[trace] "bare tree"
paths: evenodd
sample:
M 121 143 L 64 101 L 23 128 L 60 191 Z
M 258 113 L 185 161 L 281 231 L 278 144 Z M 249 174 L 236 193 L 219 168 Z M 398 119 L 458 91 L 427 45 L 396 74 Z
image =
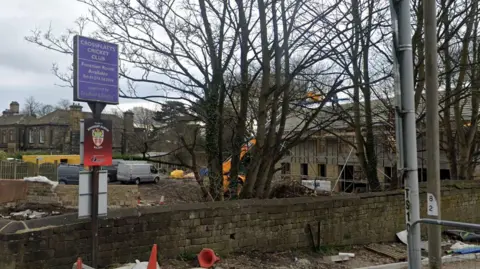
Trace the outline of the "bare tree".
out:
M 41 112 L 42 106 L 43 105 L 34 98 L 36 97 L 31 96 L 27 98 L 26 98 L 24 102 L 23 109 L 22 113 L 26 115 L 32 116 L 36 116 Z
M 338 35 L 331 49 L 338 52 L 330 58 L 346 73 L 353 89 L 343 92 L 352 102 L 346 105 L 338 105 L 337 107 L 341 112 L 342 119 L 346 124 L 342 131 L 352 130 L 355 134 L 353 140 L 342 136 L 342 132 L 337 134 L 337 130 L 326 130 L 338 137 L 341 141 L 355 148 L 357 160 L 363 172 L 362 177 L 367 179 L 371 190 L 377 191 L 381 190 L 378 177 L 377 166 L 378 162 L 377 149 L 379 141 L 375 138 L 379 136 L 378 123 L 384 123 L 390 107 L 388 97 L 392 92 L 386 91 L 384 87 L 388 83 L 382 83 L 391 76 L 391 54 L 387 53 L 391 41 L 386 37 L 390 30 L 390 26 L 387 20 L 388 2 L 373 0 L 354 0 L 343 2 L 337 10 L 342 18 L 339 24 L 352 26 L 345 31 L 335 28 L 331 29 Z
M 255 117 L 256 121 L 256 144 L 252 151 L 250 164 L 248 168 L 246 184 L 241 195 L 246 198 L 254 196 L 261 198 L 268 197 L 277 162 L 281 159 L 290 148 L 306 140 L 314 133 L 326 128 L 337 117 L 325 106 L 337 92 L 344 90 L 343 85 L 344 72 L 336 67 L 329 59 L 336 51 L 329 48 L 338 36 L 331 30 L 342 19 L 334 13 L 340 2 L 333 1 L 327 5 L 323 5 L 315 1 L 278 1 L 266 2 L 259 0 L 257 3 L 259 38 L 258 42 L 252 35 L 252 44 L 258 43 L 258 48 L 254 46 L 249 50 L 255 53 L 254 59 L 260 68 L 258 69 L 258 96 L 253 101 L 256 107 Z M 325 97 L 313 107 L 302 105 L 309 91 Z M 293 126 L 287 126 L 287 120 L 295 118 Z M 257 79 L 252 77 L 249 84 L 254 86 Z
M 54 111 L 55 111 L 55 107 L 51 105 L 45 104 L 41 104 L 40 109 L 39 107 L 38 114 L 36 115 L 40 116 L 44 116 Z
M 348 24 L 343 24 L 347 15 L 340 6 L 342 1 L 330 0 L 325 3 L 312 0 L 295 1 L 291 0 L 241 0 L 231 1 L 209 0 L 188 1 L 184 0 L 154 0 L 150 1 L 110 0 L 79 0 L 90 8 L 90 16 L 77 20 L 78 29 L 69 31 L 67 35 L 55 38 L 50 29 L 45 32 L 35 31 L 27 40 L 48 49 L 67 54 L 72 54 L 71 40 L 74 34 L 82 34 L 120 44 L 122 61 L 121 76 L 127 80 L 127 87 L 121 89 L 121 97 L 144 100 L 164 105 L 168 99 L 182 102 L 189 113 L 203 123 L 192 129 L 205 140 L 210 183 L 208 191 L 214 199 L 223 199 L 222 180 L 225 172 L 222 167 L 224 147 L 223 138 L 225 133 L 224 122 L 232 109 L 238 118 L 233 124 L 232 165 L 229 178 L 236 181 L 240 163 L 240 149 L 245 141 L 254 136 L 256 144 L 251 153 L 251 161 L 248 167 L 247 180 L 242 192 L 242 197 L 268 197 L 277 162 L 294 146 L 304 141 L 316 132 L 324 129 L 339 117 L 339 113 L 327 105 L 337 93 L 351 89 L 353 85 L 344 82 L 349 76 L 347 70 L 349 66 L 331 60 L 350 56 L 351 48 L 345 45 L 345 36 L 354 29 Z M 195 150 L 188 150 L 199 143 L 190 141 L 179 130 L 177 138 L 194 160 Z M 314 92 L 324 98 L 312 106 L 305 106 L 304 101 L 308 92 Z M 71 86 L 71 75 L 61 73 L 55 65 L 53 71 L 67 86 Z M 137 89 L 141 83 L 156 88 L 155 94 L 146 95 Z M 84 33 L 86 23 L 95 26 L 96 32 Z M 369 88 L 358 79 L 356 87 Z M 289 123 L 292 118 L 295 124 Z
M 450 165 L 450 175 L 452 179 L 471 179 L 476 166 L 475 153 L 478 147 L 479 100 L 478 91 L 480 87 L 480 77 L 478 66 L 480 60 L 478 35 L 479 31 L 478 0 L 466 1 L 459 4 L 446 0 L 441 2 L 441 14 L 440 21 L 444 35 L 442 39 L 441 53 L 444 73 L 440 78 L 445 88 L 442 122 L 445 136 L 441 144 L 446 150 Z M 459 15 L 451 17 L 452 12 Z
M 211 182 L 210 191 L 218 194 L 221 188 L 221 165 L 222 161 L 221 144 L 218 139 L 222 130 L 221 121 L 224 96 L 223 76 L 233 54 L 237 40 L 237 31 L 232 28 L 232 8 L 228 2 L 216 0 L 210 1 L 200 0 L 197 4 L 187 1 L 177 1 L 157 0 L 148 2 L 124 0 L 117 1 L 81 0 L 81 2 L 90 7 L 90 16 L 77 20 L 79 29 L 70 31 L 68 35 L 56 39 L 49 29 L 46 33 L 35 31 L 27 40 L 49 49 L 68 54 L 72 53 L 71 40 L 74 34 L 83 34 L 84 26 L 89 23 L 96 26 L 98 31 L 89 35 L 93 37 L 106 40 L 120 44 L 122 48 L 122 62 L 121 75 L 128 80 L 128 89 L 122 89 L 121 98 L 140 99 L 159 103 L 166 99 L 181 100 L 191 105 L 201 101 L 206 128 L 206 134 L 208 143 L 207 152 Z M 146 96 L 137 91 L 137 83 L 148 83 L 157 89 L 158 94 Z M 71 76 L 60 72 L 57 66 L 53 66 L 54 73 L 71 87 Z M 176 94 L 169 95 L 172 91 Z
M 66 99 L 62 99 L 58 101 L 55 107 L 58 109 L 67 110 L 69 109 L 72 104 L 72 102 L 70 100 Z
M 154 117 L 155 112 L 151 110 L 141 107 L 135 107 L 131 110 L 134 114 L 134 118 L 135 132 L 131 134 L 126 138 L 129 142 L 138 152 L 142 153 L 143 157 L 146 158 L 146 154 L 150 151 L 157 150 L 154 146 L 161 138 L 159 129 L 155 122 Z

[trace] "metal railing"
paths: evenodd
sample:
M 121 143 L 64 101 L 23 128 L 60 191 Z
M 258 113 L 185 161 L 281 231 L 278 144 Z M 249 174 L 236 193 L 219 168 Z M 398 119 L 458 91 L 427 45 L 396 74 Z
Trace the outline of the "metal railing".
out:
M 480 268 L 480 254 L 449 255 L 443 256 L 441 261 L 432 261 L 416 256 L 421 254 L 425 246 L 418 246 L 413 244 L 413 234 L 409 231 L 419 224 L 437 225 L 441 226 L 465 229 L 469 231 L 480 231 L 480 224 L 469 223 L 435 219 L 423 218 L 411 223 L 407 228 L 408 252 L 408 268 L 411 269 L 432 268 L 432 264 L 442 263 L 452 263 L 452 265 L 447 267 L 447 265 L 442 266 L 442 268 L 452 268 L 473 269 Z
M 27 162 L 15 161 L 0 161 L 0 179 L 22 179 L 26 177 L 38 176 L 38 175 L 46 177 L 53 181 L 57 181 L 57 166 L 52 163 L 39 164 Z

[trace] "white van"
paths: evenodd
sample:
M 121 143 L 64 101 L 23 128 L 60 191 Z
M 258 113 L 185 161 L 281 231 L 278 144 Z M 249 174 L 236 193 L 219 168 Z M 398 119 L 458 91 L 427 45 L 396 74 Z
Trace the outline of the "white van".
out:
M 132 183 L 139 184 L 145 182 L 151 182 L 158 183 L 160 179 L 160 176 L 157 169 L 152 165 L 147 163 L 119 162 L 117 170 L 117 180 L 122 183 Z

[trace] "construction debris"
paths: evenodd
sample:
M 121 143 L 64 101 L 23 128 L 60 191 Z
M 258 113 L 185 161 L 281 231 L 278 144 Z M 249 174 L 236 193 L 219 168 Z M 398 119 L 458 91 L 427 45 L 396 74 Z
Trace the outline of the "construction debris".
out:
M 323 192 L 330 192 L 331 190 L 331 181 L 327 180 L 302 180 L 301 183 L 304 186 L 312 190 Z
M 457 242 L 451 246 L 451 252 L 457 254 L 463 254 L 480 253 L 480 245 L 467 244 L 462 242 Z
M 348 261 L 350 258 L 347 256 L 335 255 L 331 256 L 327 256 L 326 259 L 329 262 L 335 262 L 333 263 Z
M 138 260 L 136 260 L 136 264 L 132 267 L 130 268 L 133 269 L 149 269 L 149 262 L 141 262 Z M 160 267 L 158 263 L 156 263 L 156 268 L 159 269 L 160 269 Z
M 54 189 L 58 184 L 58 182 L 54 181 L 53 181 L 44 176 L 37 176 L 33 177 L 24 177 L 24 181 L 34 182 L 45 183 L 50 184 Z
M 10 213 L 10 217 L 15 220 L 24 220 L 37 219 L 45 217 L 49 215 L 47 212 L 35 211 L 28 209 L 23 211 Z
M 354 258 L 355 256 L 355 254 L 353 253 L 347 253 L 339 252 L 338 256 L 339 254 L 339 256 L 343 256 L 351 258 Z
M 353 253 L 347 253 L 339 252 L 338 255 L 335 255 L 326 257 L 326 260 L 330 262 L 334 262 L 334 263 L 347 261 L 351 258 L 354 258 L 355 256 L 355 254 Z
M 399 232 L 396 234 L 398 239 L 404 244 L 407 245 L 407 238 L 408 234 L 406 230 L 402 230 L 404 231 Z M 421 249 L 424 250 L 428 252 L 428 241 L 421 241 Z M 450 242 L 442 241 L 441 246 L 443 247 L 447 246 L 451 244 Z
M 365 248 L 371 251 L 388 257 L 391 258 L 397 262 L 407 260 L 407 251 L 402 249 L 396 248 L 386 245 L 375 244 L 371 244 L 365 247 Z
M 448 230 L 443 233 L 453 238 L 454 239 L 459 240 L 465 242 L 480 242 L 480 234 L 472 232 L 470 232 L 462 230 Z

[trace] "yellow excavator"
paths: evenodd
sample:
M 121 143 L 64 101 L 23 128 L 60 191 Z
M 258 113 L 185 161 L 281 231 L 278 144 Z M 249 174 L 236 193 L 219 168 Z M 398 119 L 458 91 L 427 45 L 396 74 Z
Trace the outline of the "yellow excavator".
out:
M 223 170 L 223 184 L 224 192 L 227 192 L 229 187 L 230 181 L 230 173 L 232 161 L 232 157 L 229 157 L 228 159 L 224 161 L 222 166 Z M 243 160 L 245 156 L 256 143 L 256 139 L 252 138 L 254 139 L 251 139 L 246 143 L 242 146 L 240 154 L 240 161 L 242 161 Z M 242 184 L 245 183 L 246 177 L 245 175 L 239 174 L 238 177 Z
M 230 157 L 224 161 L 222 166 L 223 170 L 223 184 L 224 192 L 228 192 L 229 187 L 230 183 L 230 174 L 232 162 L 232 157 Z M 311 91 L 306 93 L 306 101 L 310 103 L 315 103 L 324 101 L 324 95 Z M 251 149 L 256 143 L 256 139 L 252 138 L 246 143 L 242 146 L 240 154 L 240 161 L 244 161 L 243 160 L 245 156 Z M 246 175 L 242 174 L 238 174 L 239 183 L 244 184 L 246 179 Z M 208 172 L 207 168 L 200 173 L 206 175 Z

